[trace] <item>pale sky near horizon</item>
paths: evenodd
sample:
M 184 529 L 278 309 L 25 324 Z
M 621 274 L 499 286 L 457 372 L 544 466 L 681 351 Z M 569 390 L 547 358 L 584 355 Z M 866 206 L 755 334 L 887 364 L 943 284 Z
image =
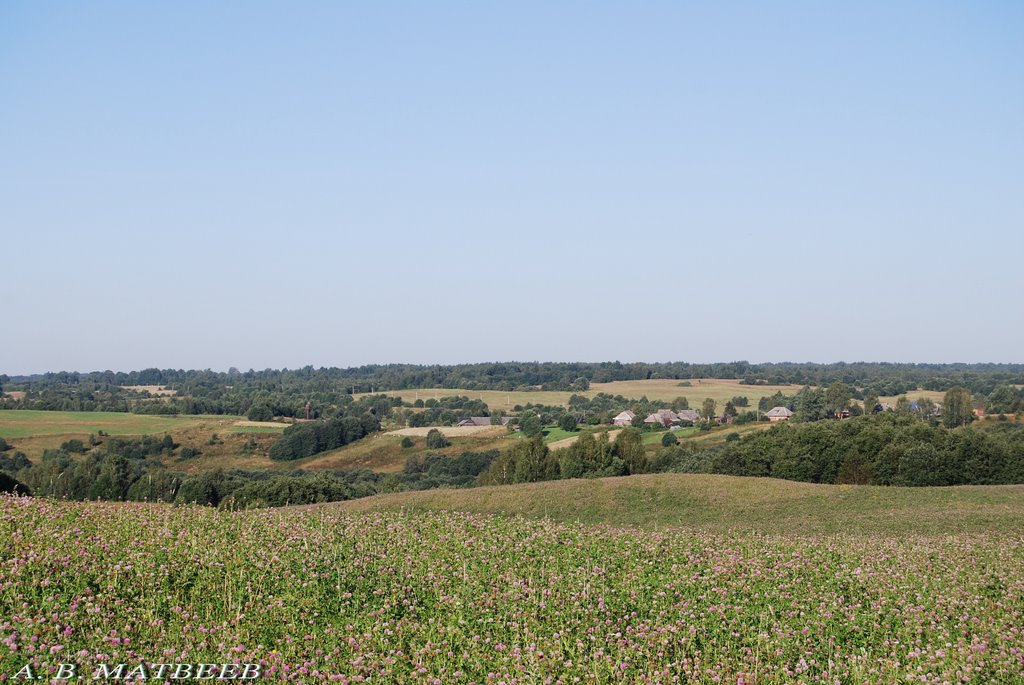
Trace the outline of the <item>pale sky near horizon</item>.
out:
M 0 373 L 114 369 L 342 366 L 387 362 L 450 363 L 502 360 L 1024 362 L 1024 2 L 715 3 L 77 2 L 9 1 L 0 9 Z

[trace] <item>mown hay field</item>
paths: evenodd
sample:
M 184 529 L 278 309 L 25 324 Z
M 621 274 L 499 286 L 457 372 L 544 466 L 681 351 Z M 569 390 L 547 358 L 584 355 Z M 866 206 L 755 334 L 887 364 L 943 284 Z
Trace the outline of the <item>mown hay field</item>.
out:
M 770 396 L 780 391 L 788 395 L 798 392 L 802 386 L 792 385 L 765 386 L 745 385 L 736 380 L 728 379 L 694 379 L 686 381 L 670 379 L 622 381 L 592 384 L 589 390 L 578 393 L 563 391 L 510 391 L 451 389 L 444 388 L 392 391 L 383 393 L 392 396 L 399 396 L 406 401 L 423 400 L 454 396 L 466 396 L 484 401 L 490 409 L 512 410 L 514 406 L 529 404 L 566 405 L 570 397 L 574 394 L 592 397 L 599 393 L 621 395 L 627 399 L 639 399 L 646 396 L 650 400 L 661 400 L 669 402 L 680 396 L 686 397 L 694 408 L 698 408 L 705 398 L 712 398 L 720 407 L 736 396 L 746 396 L 754 407 L 761 397 Z M 682 387 L 680 383 L 691 383 Z
M 770 685 L 797 683 L 1021 683 L 1024 679 L 1024 547 L 1019 488 L 1015 500 L 994 487 L 944 497 L 979 506 L 1004 506 L 963 529 L 925 524 L 935 493 L 908 496 L 896 489 L 882 497 L 892 506 L 890 522 L 825 534 L 801 528 L 763 534 L 748 527 L 766 516 L 779 488 L 753 480 L 725 498 L 736 501 L 758 492 L 743 512 L 731 512 L 749 525 L 736 531 L 710 528 L 643 530 L 451 511 L 349 511 L 337 505 L 239 512 L 133 503 L 80 503 L 4 498 L 0 506 L 0 673 L 12 674 L 27 665 L 47 680 L 58 663 L 75 663 L 87 679 L 101 663 L 258 663 L 264 680 L 302 683 L 736 683 Z
M 206 423 L 229 425 L 242 417 L 234 416 L 194 415 L 144 415 L 128 413 L 21 410 L 2 410 L 0 414 L 0 436 L 7 438 L 18 438 L 47 435 L 79 435 L 98 434 L 101 430 L 110 435 L 143 435 L 176 431 Z

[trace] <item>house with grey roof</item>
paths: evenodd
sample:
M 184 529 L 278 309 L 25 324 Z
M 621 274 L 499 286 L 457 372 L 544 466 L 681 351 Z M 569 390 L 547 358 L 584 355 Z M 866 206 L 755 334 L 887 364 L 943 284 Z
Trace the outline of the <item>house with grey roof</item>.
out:
M 645 418 L 644 423 L 648 425 L 660 424 L 664 426 L 669 426 L 679 421 L 678 415 L 673 411 L 669 409 L 661 409 L 651 414 Z
M 697 410 L 691 409 L 684 409 L 677 412 L 677 416 L 679 421 L 695 423 L 701 419 L 700 414 Z
M 781 406 L 777 406 L 765 413 L 765 417 L 771 422 L 786 421 L 793 415 L 793 412 L 786 407 Z

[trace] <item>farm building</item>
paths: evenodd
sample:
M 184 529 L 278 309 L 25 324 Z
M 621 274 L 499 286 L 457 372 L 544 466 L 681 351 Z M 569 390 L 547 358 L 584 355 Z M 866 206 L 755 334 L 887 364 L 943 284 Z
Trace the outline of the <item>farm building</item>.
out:
M 788 420 L 794 413 L 786 407 L 777 406 L 765 413 L 765 417 L 769 419 L 770 422 L 775 422 Z
M 635 416 L 634 411 L 626 410 L 613 417 L 612 424 L 618 426 L 629 426 Z

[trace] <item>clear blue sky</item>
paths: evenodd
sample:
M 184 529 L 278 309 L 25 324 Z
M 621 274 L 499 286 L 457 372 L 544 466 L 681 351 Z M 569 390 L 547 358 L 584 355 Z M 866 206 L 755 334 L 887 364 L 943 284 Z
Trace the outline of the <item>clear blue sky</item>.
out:
M 1016 2 L 415 3 L 401 2 L 7 2 L 0 11 L 0 373 L 165 367 L 221 369 L 493 360 L 1024 361 L 1024 3 Z

